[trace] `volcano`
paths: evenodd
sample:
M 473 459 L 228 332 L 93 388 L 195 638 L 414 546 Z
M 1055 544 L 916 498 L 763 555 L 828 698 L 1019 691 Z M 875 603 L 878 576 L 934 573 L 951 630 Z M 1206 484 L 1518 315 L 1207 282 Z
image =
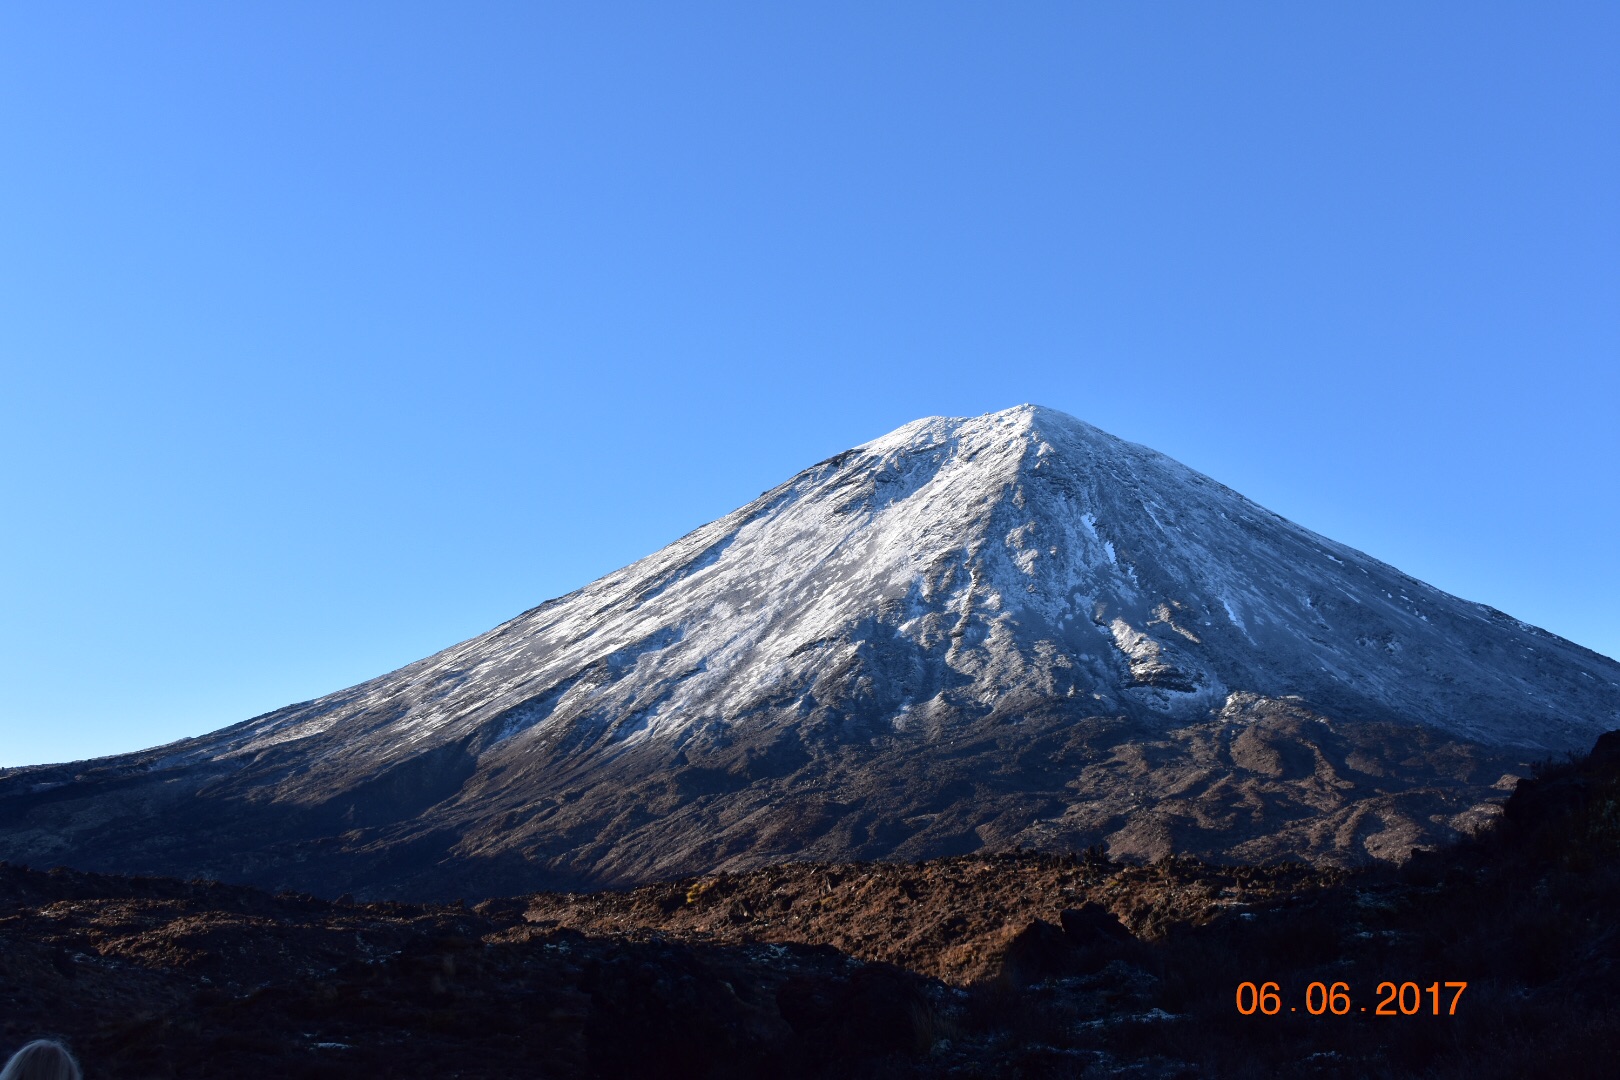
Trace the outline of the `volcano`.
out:
M 1325 865 L 1399 859 L 1483 824 L 1532 761 L 1585 746 L 1620 721 L 1620 664 L 1495 610 L 1448 594 L 1279 517 L 1188 467 L 1052 409 L 1024 406 L 969 419 L 925 418 L 818 464 L 656 553 L 436 655 L 348 689 L 155 750 L 85 762 L 0 770 L 0 857 L 14 862 L 219 879 L 333 895 L 439 898 L 624 884 L 793 859 L 917 859 L 1012 847 L 1068 851 L 1102 844 L 1114 857 L 1299 858 Z

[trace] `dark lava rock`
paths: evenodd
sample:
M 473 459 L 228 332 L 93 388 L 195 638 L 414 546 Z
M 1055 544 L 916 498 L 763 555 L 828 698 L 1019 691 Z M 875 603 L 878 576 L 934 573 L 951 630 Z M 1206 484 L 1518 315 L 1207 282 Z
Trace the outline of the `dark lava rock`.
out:
M 1610 846 L 1620 762 L 1607 754 L 1547 769 L 1521 788 L 1499 830 L 1425 857 L 1437 870 L 1420 882 L 1396 871 L 1323 872 L 1297 866 L 1211 866 L 1180 859 L 1136 867 L 1055 855 L 968 856 L 929 863 L 785 866 L 617 893 L 540 896 L 482 906 L 337 903 L 208 883 L 0 867 L 0 1056 L 39 1036 L 64 1037 L 83 1058 L 90 1080 L 227 1076 L 259 1080 L 367 1076 L 442 1078 L 647 1078 L 1426 1077 L 1443 1080 L 1611 1076 L 1620 1045 L 1619 863 Z M 1454 1010 L 1387 1016 L 1309 1014 L 1311 987 L 1342 983 L 1357 1006 L 1376 1006 L 1382 984 L 1467 982 Z M 1273 1015 L 1239 1013 L 1242 983 L 1275 983 L 1282 1007 Z
M 1099 904 L 1088 902 L 1077 908 L 1068 908 L 1061 911 L 1059 919 L 1063 932 L 1075 947 L 1093 946 L 1101 942 L 1120 942 L 1135 941 L 1134 936 L 1113 913 Z
M 1044 979 L 1065 974 L 1070 971 L 1075 950 L 1062 930 L 1048 922 L 1037 920 L 1027 925 L 1009 941 L 1001 958 L 998 979 L 1010 987 L 1023 987 Z
M 819 1065 L 867 1060 L 891 1055 L 913 1055 L 929 1051 L 938 1023 L 935 1009 L 924 991 L 924 980 L 892 965 L 866 965 L 846 979 L 829 979 L 824 975 L 806 974 L 791 979 L 778 991 L 777 1002 L 782 1015 L 810 1050 L 811 1061 Z

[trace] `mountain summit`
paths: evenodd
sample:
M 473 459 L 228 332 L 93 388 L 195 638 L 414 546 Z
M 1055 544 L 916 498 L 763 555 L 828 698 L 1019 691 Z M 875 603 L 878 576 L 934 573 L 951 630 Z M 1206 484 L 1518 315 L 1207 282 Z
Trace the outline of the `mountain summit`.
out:
M 0 858 L 127 871 L 181 873 L 375 895 L 455 895 L 634 881 L 790 858 L 926 857 L 1015 844 L 1062 849 L 1105 843 L 1117 854 L 1390 860 L 1477 823 L 1529 760 L 1583 745 L 1620 722 L 1620 664 L 1486 607 L 1460 600 L 1285 520 L 1178 462 L 1053 410 L 1028 405 L 969 419 L 924 418 L 821 463 L 651 556 L 436 655 L 355 687 L 143 754 L 0 772 Z

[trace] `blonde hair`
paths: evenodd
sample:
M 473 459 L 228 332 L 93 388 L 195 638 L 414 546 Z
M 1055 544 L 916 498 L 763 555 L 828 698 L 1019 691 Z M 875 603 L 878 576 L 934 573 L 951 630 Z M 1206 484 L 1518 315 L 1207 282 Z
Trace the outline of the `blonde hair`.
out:
M 0 1080 L 83 1080 L 79 1065 L 67 1049 L 58 1042 L 41 1039 L 29 1043 L 15 1053 L 0 1072 Z

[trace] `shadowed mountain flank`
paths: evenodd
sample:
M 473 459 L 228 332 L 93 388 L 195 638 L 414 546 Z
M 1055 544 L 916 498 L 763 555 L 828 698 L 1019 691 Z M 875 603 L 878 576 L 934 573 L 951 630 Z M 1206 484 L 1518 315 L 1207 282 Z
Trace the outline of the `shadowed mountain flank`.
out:
M 971 419 L 926 418 L 819 464 L 654 554 L 448 650 L 358 686 L 144 754 L 0 772 L 0 857 L 38 865 L 206 876 L 318 893 L 437 898 L 645 881 L 794 859 L 920 859 L 1023 846 L 1060 851 L 1103 844 L 1117 857 L 1302 858 L 1324 865 L 1395 859 L 1477 827 L 1531 761 L 1583 745 L 1620 721 L 1620 664 L 1491 609 L 1453 597 L 1283 519 L 1185 466 L 1053 410 L 1025 406 Z

